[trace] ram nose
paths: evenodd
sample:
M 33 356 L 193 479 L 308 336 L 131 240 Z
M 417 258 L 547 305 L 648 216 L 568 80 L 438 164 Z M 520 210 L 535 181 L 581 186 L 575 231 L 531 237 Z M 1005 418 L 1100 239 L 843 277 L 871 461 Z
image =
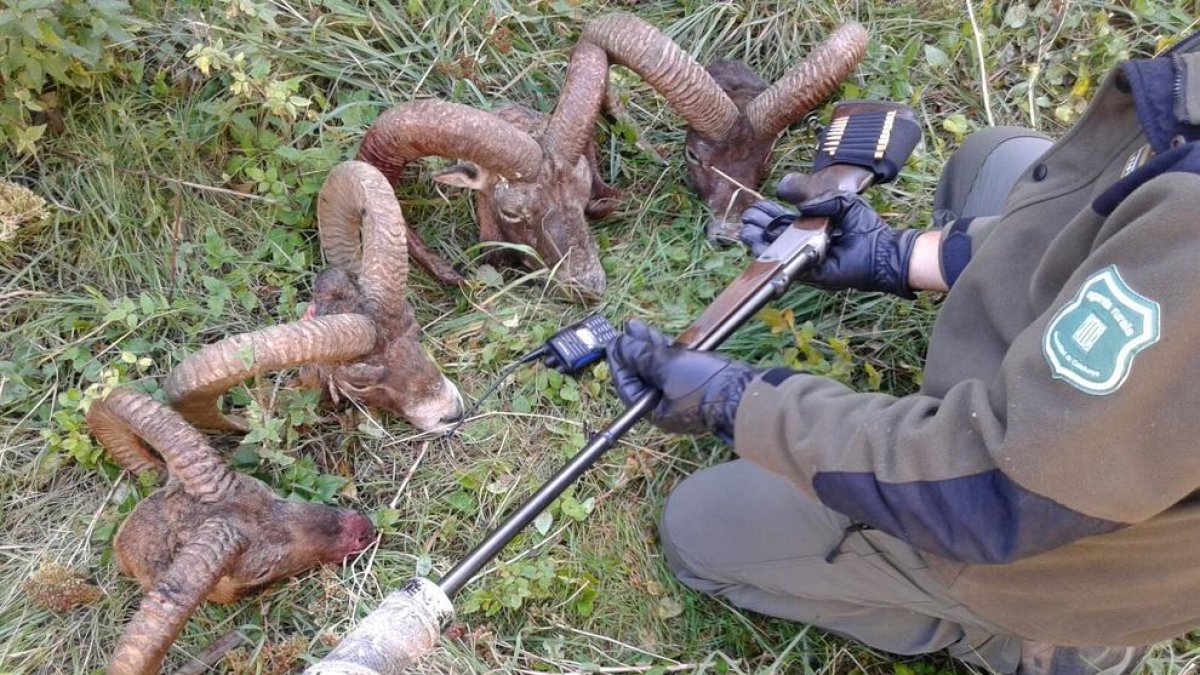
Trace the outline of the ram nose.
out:
M 465 414 L 465 405 L 461 393 L 457 387 L 447 379 L 444 384 L 452 390 L 453 402 L 452 409 L 443 416 L 439 422 L 439 426 L 444 427 L 448 427 L 458 423 L 462 420 Z
M 716 217 L 708 222 L 706 226 L 706 238 L 714 245 L 723 247 L 738 243 L 740 242 L 740 234 L 742 226 L 741 220 Z
M 333 558 L 337 561 L 356 554 L 366 549 L 374 541 L 376 534 L 375 528 L 369 519 L 356 512 L 347 510 L 341 514 L 341 528 Z
M 563 279 L 558 285 L 560 294 L 567 296 L 569 299 L 590 305 L 599 302 L 603 296 L 607 285 L 606 278 L 602 269 L 596 269 L 569 279 Z

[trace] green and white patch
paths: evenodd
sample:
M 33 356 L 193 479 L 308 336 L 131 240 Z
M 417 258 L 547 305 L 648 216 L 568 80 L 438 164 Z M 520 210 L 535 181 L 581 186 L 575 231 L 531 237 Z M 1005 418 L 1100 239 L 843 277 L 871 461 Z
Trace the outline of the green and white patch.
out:
M 1094 395 L 1107 395 L 1118 389 L 1129 375 L 1134 359 L 1139 352 L 1158 341 L 1160 334 L 1160 308 L 1158 303 L 1136 292 L 1122 279 L 1116 266 L 1112 265 L 1090 276 L 1073 299 L 1057 312 L 1047 327 L 1043 341 L 1043 350 L 1055 378 L 1063 379 L 1081 391 Z

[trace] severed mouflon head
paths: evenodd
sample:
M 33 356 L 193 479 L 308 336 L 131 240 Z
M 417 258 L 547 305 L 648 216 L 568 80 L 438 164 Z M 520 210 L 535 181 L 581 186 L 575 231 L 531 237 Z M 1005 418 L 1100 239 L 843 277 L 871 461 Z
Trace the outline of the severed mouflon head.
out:
M 491 113 L 440 100 L 423 100 L 405 103 L 383 113 L 366 133 L 357 157 L 377 167 L 395 184 L 407 164 L 422 157 L 435 156 L 465 160 L 435 177 L 441 183 L 474 189 L 481 240 L 522 244 L 534 250 L 543 265 L 556 270 L 555 279 L 559 287 L 589 302 L 602 296 L 606 283 L 596 243 L 589 230 L 588 219 L 602 217 L 615 208 L 617 192 L 604 184 L 597 171 L 592 133 L 607 84 L 607 61 L 601 49 L 582 42 L 573 50 L 565 84 L 550 117 L 521 106 L 505 106 Z M 465 278 L 409 232 L 412 256 L 444 284 L 460 284 Z
M 166 475 L 166 484 L 136 506 L 117 531 L 113 545 L 119 570 L 135 578 L 146 594 L 119 641 L 108 670 L 110 675 L 141 675 L 158 673 L 166 653 L 201 601 L 232 602 L 275 581 L 322 564 L 339 562 L 366 549 L 376 537 L 369 519 L 351 510 L 283 499 L 260 480 L 228 469 L 200 433 L 174 411 L 139 392 L 120 387 L 92 404 L 86 416 L 91 432 L 123 467 L 135 473 L 149 471 Z
M 833 92 L 866 53 L 867 33 L 861 25 L 851 22 L 838 29 L 799 64 L 770 86 L 743 63 L 719 59 L 705 69 L 661 31 L 632 14 L 618 13 L 599 17 L 587 23 L 581 38 L 603 48 L 611 62 L 630 68 L 657 90 L 688 123 L 685 156 L 689 184 L 706 202 L 714 216 L 707 226 L 707 238 L 716 241 L 738 241 L 742 211 L 757 198 L 755 193 L 765 176 L 776 136 Z
M 420 330 L 406 296 L 408 264 L 405 221 L 393 190 L 380 171 L 365 162 L 349 161 L 335 167 L 322 186 L 318 201 L 318 225 L 322 248 L 331 267 L 315 278 L 313 298 L 304 320 L 228 337 L 189 356 L 171 372 L 165 385 L 172 406 L 191 422 L 204 429 L 248 430 L 244 420 L 220 413 L 217 403 L 224 392 L 252 375 L 301 365 L 301 383 L 338 396 L 339 392 L 367 406 L 390 411 L 423 430 L 441 430 L 459 421 L 465 409 L 458 389 L 439 370 L 420 344 Z

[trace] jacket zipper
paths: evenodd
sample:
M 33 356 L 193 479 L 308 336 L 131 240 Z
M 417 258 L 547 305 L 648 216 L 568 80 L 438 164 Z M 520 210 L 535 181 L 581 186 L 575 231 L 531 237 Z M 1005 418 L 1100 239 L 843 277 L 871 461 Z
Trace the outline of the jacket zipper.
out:
M 1188 113 L 1185 99 L 1183 97 L 1184 89 L 1183 85 L 1185 65 L 1178 54 L 1172 54 L 1171 57 L 1174 68 L 1173 87 L 1173 96 L 1174 112 L 1177 122 L 1184 122 L 1191 123 Z

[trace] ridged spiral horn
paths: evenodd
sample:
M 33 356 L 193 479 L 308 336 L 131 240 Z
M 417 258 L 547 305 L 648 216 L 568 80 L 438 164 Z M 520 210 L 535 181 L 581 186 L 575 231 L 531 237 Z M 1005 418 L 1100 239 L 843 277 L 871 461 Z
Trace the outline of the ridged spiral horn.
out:
M 657 28 L 630 14 L 618 13 L 595 18 L 585 26 L 581 39 L 599 45 L 607 54 L 610 61 L 623 65 L 634 71 L 665 97 L 678 114 L 685 118 L 692 130 L 711 140 L 722 140 L 732 130 L 740 117 L 737 107 L 705 69 Z
M 85 416 L 91 432 L 109 452 L 126 466 L 130 466 L 125 458 L 139 458 L 150 466 L 157 465 L 146 444 L 158 452 L 165 462 L 169 477 L 180 482 L 187 493 L 201 502 L 213 503 L 224 499 L 233 488 L 235 477 L 212 449 L 204 437 L 178 414 L 145 394 L 120 387 L 92 404 Z
M 543 144 L 546 154 L 558 156 L 573 163 L 583 154 L 592 134 L 607 87 L 608 63 L 604 50 L 596 45 L 586 42 L 581 42 L 573 48 L 566 79 L 556 106 L 549 120 L 544 136 Z
M 320 191 L 317 208 L 318 228 L 322 248 L 329 263 L 358 274 L 358 283 L 372 318 L 402 318 L 407 312 L 406 290 L 408 269 L 405 220 L 393 189 L 384 175 L 369 163 L 347 160 L 331 170 Z
M 801 63 L 752 100 L 745 110 L 751 125 L 760 136 L 773 137 L 809 111 L 836 89 L 840 83 L 864 57 L 868 39 L 866 30 L 859 24 L 851 22 L 840 27 L 805 57 Z
M 369 317 L 357 314 L 334 314 L 272 327 L 229 337 L 205 347 L 188 357 L 171 372 L 164 386 L 173 407 L 187 420 L 202 428 L 249 431 L 244 419 L 223 415 L 218 408 L 218 400 L 225 391 L 246 379 L 257 374 L 312 363 L 334 363 L 352 360 L 372 351 L 376 340 L 375 322 Z
M 541 170 L 542 147 L 528 134 L 493 115 L 467 106 L 438 100 L 421 100 L 399 105 L 383 113 L 372 125 L 363 139 L 357 158 L 379 168 L 392 185 L 397 181 L 407 163 L 426 156 L 435 156 L 469 160 L 510 179 L 518 178 L 531 179 Z
M 120 638 L 108 668 L 108 675 L 149 675 L 158 673 L 169 649 L 193 612 L 239 557 L 246 543 L 224 519 L 211 518 L 202 523 L 188 543 L 181 547 L 168 568 L 155 583 L 155 587 L 144 596 L 137 611 Z

